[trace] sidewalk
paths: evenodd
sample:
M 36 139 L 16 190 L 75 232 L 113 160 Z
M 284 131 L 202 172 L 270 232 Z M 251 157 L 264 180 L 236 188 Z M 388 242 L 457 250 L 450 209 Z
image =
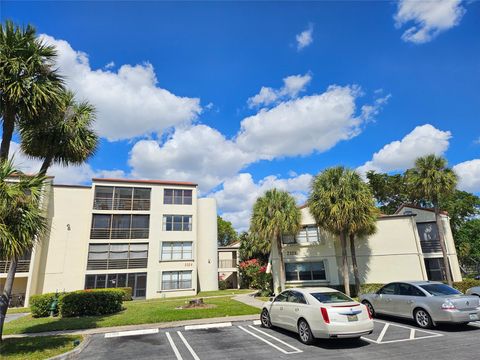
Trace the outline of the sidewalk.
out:
M 255 293 L 242 294 L 234 296 L 233 299 L 237 301 L 241 302 L 247 305 L 261 309 L 263 306 L 264 302 L 260 300 L 256 299 L 253 295 L 257 292 L 253 292 Z

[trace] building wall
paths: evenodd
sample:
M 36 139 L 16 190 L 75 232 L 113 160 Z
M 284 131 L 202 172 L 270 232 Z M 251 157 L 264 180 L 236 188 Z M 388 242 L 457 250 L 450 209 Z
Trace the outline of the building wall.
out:
M 199 224 L 198 229 L 198 240 L 197 249 L 198 255 L 197 257 L 199 277 L 199 290 L 204 291 L 211 291 L 218 290 L 218 257 L 217 253 L 218 249 L 217 222 L 217 216 L 216 203 L 215 199 L 207 198 L 197 200 L 199 209 L 198 220 Z

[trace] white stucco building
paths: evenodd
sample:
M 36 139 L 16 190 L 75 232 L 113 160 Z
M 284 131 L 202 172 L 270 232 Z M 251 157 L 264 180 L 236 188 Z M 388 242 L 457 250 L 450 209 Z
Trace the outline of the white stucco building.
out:
M 384 283 L 403 280 L 445 280 L 445 272 L 434 212 L 428 209 L 423 209 L 412 206 L 402 206 L 395 215 L 385 215 L 378 218 L 376 235 L 356 240 L 356 255 L 362 283 Z M 307 286 L 342 285 L 341 262 L 341 251 L 338 239 L 332 235 L 318 229 L 307 207 L 301 207 L 303 229 L 295 236 L 283 237 L 283 252 L 285 263 L 286 286 Z M 446 245 L 453 281 L 461 281 L 462 279 L 451 230 L 447 213 L 441 215 L 446 237 Z M 278 270 L 279 266 L 278 253 L 273 248 L 272 263 L 275 287 L 279 285 Z M 352 272 L 350 278 L 352 285 L 355 281 Z M 351 257 L 348 249 L 349 263 L 351 270 Z
M 49 185 L 46 197 L 46 206 L 49 222 L 49 232 L 36 247 L 33 252 L 20 261 L 15 279 L 13 293 L 17 297 L 24 297 L 27 303 L 30 295 L 50 292 L 109 287 L 132 287 L 134 298 L 156 298 L 193 295 L 202 290 L 218 290 L 217 237 L 217 212 L 215 200 L 210 198 L 197 199 L 197 185 L 189 182 L 111 179 L 92 179 L 92 186 Z M 0 289 L 4 285 L 9 262 L 0 261 Z

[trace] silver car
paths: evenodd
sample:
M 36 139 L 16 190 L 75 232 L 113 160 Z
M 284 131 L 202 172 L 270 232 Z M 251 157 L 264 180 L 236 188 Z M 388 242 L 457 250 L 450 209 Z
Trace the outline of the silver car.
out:
M 414 281 L 410 282 L 396 282 L 387 284 L 375 293 L 360 295 L 360 301 L 367 306 L 372 316 L 377 314 L 381 314 L 414 319 L 418 326 L 425 328 L 431 327 L 441 322 L 460 323 L 466 323 L 480 320 L 480 298 L 472 295 L 465 295 L 453 288 L 440 282 L 422 281 Z
M 467 295 L 472 295 L 480 297 L 480 286 L 476 286 L 476 287 L 469 288 L 466 292 Z

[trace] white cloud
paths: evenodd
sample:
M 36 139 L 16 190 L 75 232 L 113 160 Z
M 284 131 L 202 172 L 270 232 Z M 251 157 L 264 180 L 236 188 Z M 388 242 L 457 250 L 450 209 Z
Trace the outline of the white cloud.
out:
M 276 188 L 290 192 L 296 198 L 298 205 L 305 202 L 312 178 L 311 174 L 302 174 L 294 177 L 286 178 L 279 178 L 273 175 L 264 178 L 256 183 L 253 179 L 250 173 L 241 173 L 226 180 L 223 184 L 222 189 L 208 195 L 215 198 L 219 206 L 222 210 L 222 217 L 231 222 L 237 230 L 246 230 L 249 225 L 251 211 L 256 199 L 269 189 Z
M 59 40 L 47 35 L 40 36 L 48 43 L 56 45 L 58 52 L 58 65 L 61 73 L 65 75 L 68 86 L 77 93 L 79 98 L 87 99 L 96 106 L 98 111 L 96 125 L 99 135 L 111 141 L 131 138 L 154 133 L 161 134 L 165 129 L 191 122 L 197 118 L 201 111 L 199 98 L 180 97 L 158 86 L 158 82 L 152 65 L 148 63 L 133 66 L 126 64 L 119 67 L 117 71 L 111 71 L 109 64 L 103 69 L 91 69 L 87 53 L 74 50 L 67 41 Z
M 298 96 L 300 92 L 304 91 L 306 87 L 312 78 L 310 74 L 300 75 L 294 75 L 288 76 L 283 79 L 283 86 L 277 90 L 270 87 L 262 87 L 259 93 L 252 97 L 247 100 L 248 104 L 250 108 L 261 106 L 266 106 L 274 103 L 280 100 L 290 99 Z
M 396 22 L 396 26 L 400 27 L 413 21 L 413 25 L 406 30 L 402 35 L 402 39 L 407 42 L 411 42 L 419 44 L 430 41 L 440 33 L 458 25 L 466 10 L 461 5 L 462 0 L 400 0 L 398 4 L 397 12 L 394 18 Z
M 386 145 L 379 151 L 373 154 L 372 160 L 368 161 L 357 169 L 360 173 L 365 174 L 368 170 L 373 170 L 377 172 L 386 172 L 398 170 L 403 170 L 413 166 L 416 158 L 430 154 L 443 155 L 448 148 L 451 135 L 450 131 L 441 131 L 429 124 L 425 124 L 417 127 L 400 141 L 394 141 Z
M 466 161 L 458 164 L 453 167 L 453 169 L 459 178 L 458 188 L 465 191 L 474 192 L 480 192 L 480 159 L 474 159 L 472 160 Z
M 313 41 L 313 26 L 310 24 L 308 28 L 302 32 L 296 35 L 297 49 L 299 51 L 310 45 Z
M 234 142 L 225 138 L 221 133 L 214 129 L 205 125 L 198 125 L 186 128 L 177 128 L 171 137 L 163 144 L 153 140 L 140 140 L 133 147 L 130 153 L 129 163 L 132 167 L 132 173 L 134 177 L 145 178 L 172 179 L 198 182 L 201 190 L 205 192 L 218 185 L 225 179 L 234 175 L 246 165 L 254 160 L 253 155 L 247 153 L 238 148 Z

